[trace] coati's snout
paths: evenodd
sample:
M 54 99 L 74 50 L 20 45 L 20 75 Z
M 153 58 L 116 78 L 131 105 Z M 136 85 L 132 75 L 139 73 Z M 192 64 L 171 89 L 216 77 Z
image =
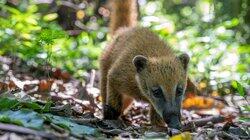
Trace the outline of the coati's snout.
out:
M 166 105 L 162 113 L 162 117 L 164 121 L 168 124 L 168 127 L 172 128 L 181 129 L 181 122 L 180 120 L 181 116 L 180 112 L 180 108 L 177 108 L 172 106 Z
M 150 58 L 140 55 L 134 56 L 133 63 L 136 69 L 136 74 L 135 78 L 139 88 L 143 94 L 148 100 L 149 102 L 162 119 L 167 123 L 169 127 L 179 129 L 181 128 L 181 124 L 180 120 L 181 116 L 180 112 L 181 108 L 182 98 L 185 91 L 187 78 L 187 65 L 189 61 L 189 57 L 187 54 L 183 54 L 177 57 L 174 56 L 170 57 L 164 57 L 155 59 L 154 57 Z
M 176 94 L 173 94 L 169 93 L 165 90 L 164 90 L 163 86 L 157 86 L 151 88 L 151 95 L 152 95 L 150 99 L 153 106 L 156 111 L 170 128 L 182 129 L 181 128 L 181 124 L 180 120 L 181 116 L 181 106 L 183 91 L 181 87 L 179 86 L 175 88 L 175 90 Z

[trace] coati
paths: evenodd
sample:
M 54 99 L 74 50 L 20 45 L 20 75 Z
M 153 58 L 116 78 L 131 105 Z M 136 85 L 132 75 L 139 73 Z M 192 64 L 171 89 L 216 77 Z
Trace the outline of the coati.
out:
M 137 17 L 136 0 L 113 0 L 112 3 L 111 19 L 110 24 L 110 31 L 113 36 L 113 41 L 106 47 L 101 56 L 100 61 L 101 80 L 100 82 L 101 94 L 103 101 L 103 110 L 104 119 L 117 119 L 130 104 L 135 99 L 140 101 L 144 101 L 149 103 L 151 107 L 150 112 L 151 125 L 163 126 L 168 123 L 168 127 L 180 129 L 181 125 L 180 119 L 181 115 L 180 113 L 182 97 L 185 91 L 187 80 L 187 70 L 189 61 L 189 57 L 186 53 L 177 56 L 172 49 L 153 32 L 146 28 L 136 26 Z

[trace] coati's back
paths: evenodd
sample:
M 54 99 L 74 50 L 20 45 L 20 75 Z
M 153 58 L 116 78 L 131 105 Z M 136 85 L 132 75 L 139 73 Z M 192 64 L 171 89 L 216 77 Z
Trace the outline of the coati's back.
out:
M 117 119 L 120 115 L 129 105 L 133 99 L 142 100 L 151 104 L 151 123 L 155 125 L 162 125 L 162 119 L 171 127 L 180 128 L 180 112 L 182 96 L 185 90 L 186 84 L 186 74 L 189 57 L 185 54 L 177 57 L 172 50 L 156 35 L 147 28 L 136 27 L 136 0 L 113 0 L 113 8 L 111 12 L 111 21 L 110 25 L 111 33 L 114 37 L 113 41 L 107 46 L 102 55 L 100 60 L 101 80 L 101 93 L 103 101 L 104 115 L 104 119 Z

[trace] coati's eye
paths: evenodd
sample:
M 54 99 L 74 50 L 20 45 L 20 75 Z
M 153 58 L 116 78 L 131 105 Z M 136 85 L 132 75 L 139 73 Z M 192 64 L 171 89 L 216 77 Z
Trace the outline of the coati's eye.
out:
M 161 88 L 162 87 L 152 87 L 151 91 L 152 91 L 154 97 L 158 98 L 162 98 L 163 96 L 163 92 Z
M 176 93 L 176 95 L 177 97 L 182 95 L 184 90 L 181 86 L 177 86 Z

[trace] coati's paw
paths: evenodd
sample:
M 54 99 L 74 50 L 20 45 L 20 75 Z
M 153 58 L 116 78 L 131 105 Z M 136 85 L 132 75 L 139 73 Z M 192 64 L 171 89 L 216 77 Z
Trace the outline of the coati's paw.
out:
M 110 120 L 114 120 L 118 119 L 118 118 L 120 114 L 120 112 L 116 111 L 114 108 L 109 105 L 104 105 L 104 110 L 103 108 L 104 114 L 104 119 Z

